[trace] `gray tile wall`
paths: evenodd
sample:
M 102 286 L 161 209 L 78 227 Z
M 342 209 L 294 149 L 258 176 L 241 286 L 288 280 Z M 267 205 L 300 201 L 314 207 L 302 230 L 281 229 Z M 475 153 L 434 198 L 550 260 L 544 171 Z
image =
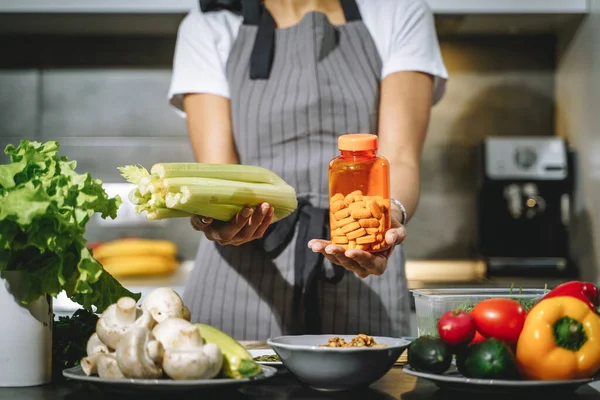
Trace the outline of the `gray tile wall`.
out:
M 133 163 L 149 166 L 160 161 L 189 161 L 193 159 L 186 134 L 185 123 L 167 105 L 166 98 L 175 37 L 0 37 L 0 47 L 7 49 L 0 61 L 0 148 L 24 138 L 60 141 L 64 154 L 78 161 L 78 168 L 106 182 L 122 182 L 116 166 Z M 407 255 L 414 259 L 475 257 L 474 148 L 485 136 L 523 134 L 554 135 L 554 37 L 481 37 L 475 38 L 442 38 L 441 43 L 451 78 L 445 98 L 434 108 L 422 164 L 422 195 L 419 209 L 408 228 Z M 139 228 L 107 227 L 90 223 L 88 240 L 105 240 L 124 235 L 171 238 L 180 245 L 182 255 L 188 259 L 194 256 L 199 236 L 192 231 L 187 220 L 175 220 L 149 227 Z

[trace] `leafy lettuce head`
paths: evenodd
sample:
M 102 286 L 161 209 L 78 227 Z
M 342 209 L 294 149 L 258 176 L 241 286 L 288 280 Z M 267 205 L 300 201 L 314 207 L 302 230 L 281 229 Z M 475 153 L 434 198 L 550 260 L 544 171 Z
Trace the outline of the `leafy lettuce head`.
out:
M 97 262 L 87 248 L 84 237 L 86 224 L 95 213 L 100 213 L 102 218 L 115 218 L 121 202 L 120 197 L 109 198 L 100 180 L 93 179 L 89 173 L 79 174 L 75 171 L 77 161 L 69 161 L 66 156 L 58 156 L 59 142 L 53 141 L 44 143 L 22 140 L 19 146 L 8 145 L 4 151 L 9 157 L 9 164 L 0 164 L 0 273 L 7 271 L 21 271 L 28 280 L 27 290 L 19 295 L 21 303 L 26 304 L 45 295 L 55 296 L 64 290 L 69 298 L 91 311 L 94 306 L 99 313 L 123 296 L 139 299 L 140 295 L 129 292 Z

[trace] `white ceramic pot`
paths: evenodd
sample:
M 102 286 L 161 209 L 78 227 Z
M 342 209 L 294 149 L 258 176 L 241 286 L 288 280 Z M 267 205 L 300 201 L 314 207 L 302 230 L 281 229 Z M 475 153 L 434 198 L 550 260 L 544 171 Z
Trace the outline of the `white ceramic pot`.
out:
M 0 387 L 17 387 L 34 386 L 49 383 L 51 379 L 52 349 L 52 326 L 53 322 L 52 301 L 51 296 L 44 296 L 26 306 L 22 306 L 16 299 L 27 283 L 20 272 L 3 272 L 0 277 Z

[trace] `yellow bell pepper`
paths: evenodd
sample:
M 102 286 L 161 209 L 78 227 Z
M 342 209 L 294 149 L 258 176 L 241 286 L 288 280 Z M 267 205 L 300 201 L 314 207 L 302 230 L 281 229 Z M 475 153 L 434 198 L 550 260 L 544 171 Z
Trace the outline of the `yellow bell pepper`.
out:
M 563 296 L 541 300 L 528 314 L 517 344 L 516 356 L 520 372 L 524 378 L 538 380 L 566 380 L 592 377 L 600 368 L 600 317 L 596 314 L 581 300 L 571 297 Z

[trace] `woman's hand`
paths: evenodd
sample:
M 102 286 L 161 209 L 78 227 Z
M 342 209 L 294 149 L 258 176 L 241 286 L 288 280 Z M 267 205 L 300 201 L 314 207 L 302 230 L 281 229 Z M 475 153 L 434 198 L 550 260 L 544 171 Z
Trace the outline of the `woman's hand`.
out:
M 333 244 L 329 241 L 318 239 L 313 239 L 309 241 L 308 246 L 312 251 L 322 253 L 327 259 L 333 263 L 341 266 L 354 273 L 361 278 L 365 278 L 370 275 L 382 275 L 385 271 L 387 267 L 387 261 L 395 246 L 401 244 L 406 236 L 406 230 L 392 212 L 392 226 L 386 233 L 385 237 L 386 243 L 391 246 L 381 252 L 371 253 L 357 249 L 349 249 L 345 251 L 342 247 Z
M 200 216 L 195 216 L 191 217 L 191 223 L 194 229 L 203 232 L 208 240 L 214 241 L 222 245 L 231 245 L 238 246 L 251 241 L 262 237 L 269 226 L 273 216 L 274 209 L 268 203 L 263 203 L 255 209 L 247 207 L 243 209 L 229 222 L 214 221 L 213 219 Z

